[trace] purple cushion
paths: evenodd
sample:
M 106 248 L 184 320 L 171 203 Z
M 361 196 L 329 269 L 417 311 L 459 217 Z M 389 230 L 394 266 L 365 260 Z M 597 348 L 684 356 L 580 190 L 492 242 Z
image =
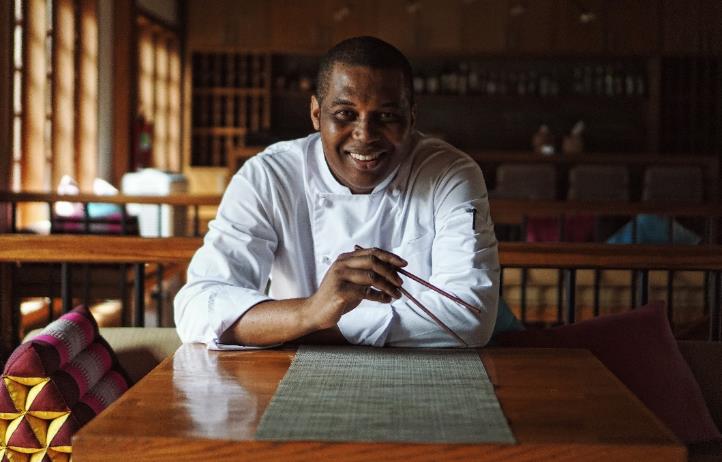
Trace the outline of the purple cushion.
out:
M 498 345 L 520 347 L 573 348 L 588 349 L 616 376 L 663 422 L 686 444 L 722 438 L 711 417 L 698 384 L 679 350 L 666 316 L 665 303 L 653 302 L 646 306 L 619 314 L 608 315 L 570 325 L 547 329 L 502 333 L 497 337 Z
M 14 457 L 21 458 L 28 454 L 39 457 L 41 452 L 54 453 L 53 460 L 66 460 L 72 452 L 71 438 L 74 433 L 124 392 L 130 383 L 126 373 L 122 370 L 109 344 L 99 335 L 97 323 L 86 308 L 78 307 L 47 326 L 38 336 L 18 347 L 7 361 L 0 380 L 0 442 L 7 442 L 6 451 L 12 461 Z
M 559 218 L 553 217 L 537 217 L 533 216 L 528 218 L 526 229 L 527 233 L 526 238 L 527 242 L 557 242 L 561 241 L 559 225 Z M 594 241 L 594 231 L 596 224 L 596 217 L 589 215 L 572 215 L 564 217 L 565 229 L 565 242 L 590 242 Z

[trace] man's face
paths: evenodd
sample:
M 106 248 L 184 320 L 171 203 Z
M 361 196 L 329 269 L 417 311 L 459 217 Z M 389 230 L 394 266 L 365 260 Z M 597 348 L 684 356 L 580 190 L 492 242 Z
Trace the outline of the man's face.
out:
M 410 142 L 415 116 L 404 87 L 403 73 L 399 70 L 387 69 L 374 69 L 362 66 L 334 65 L 326 94 L 321 102 L 312 96 L 311 105 L 311 117 L 315 129 L 320 131 L 325 158 L 336 179 L 356 194 L 369 193 L 400 164 L 410 151 Z

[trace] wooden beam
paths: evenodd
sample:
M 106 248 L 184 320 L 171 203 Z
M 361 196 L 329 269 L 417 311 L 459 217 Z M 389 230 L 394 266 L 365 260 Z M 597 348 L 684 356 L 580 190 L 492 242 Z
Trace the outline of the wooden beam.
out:
M 72 235 L 52 235 L 48 236 L 13 234 L 2 234 L 0 238 L 0 262 L 12 262 L 29 263 L 34 262 L 103 263 L 188 263 L 195 252 L 202 244 L 202 238 L 173 237 L 169 238 L 151 238 L 116 236 L 101 236 L 85 235 L 81 237 Z
M 0 202 L 39 202 L 46 203 L 51 202 L 66 201 L 84 203 L 96 202 L 101 203 L 124 204 L 151 204 L 184 205 L 189 206 L 198 205 L 219 206 L 222 195 L 212 194 L 175 194 L 164 196 L 142 195 L 124 195 L 104 196 L 92 194 L 64 195 L 53 193 L 29 192 L 14 193 L 0 191 Z
M 134 61 L 132 54 L 135 49 L 135 13 L 134 6 L 136 2 L 132 0 L 113 0 L 113 7 L 113 105 L 112 109 L 115 115 L 113 119 L 112 172 L 111 183 L 119 185 L 123 174 L 130 170 L 133 140 L 132 122 L 135 117 L 134 103 L 136 74 Z
M 683 246 L 661 245 L 627 245 L 596 243 L 538 243 L 500 242 L 499 247 L 500 264 L 506 267 L 600 269 L 684 270 L 699 271 L 705 270 L 718 271 L 722 270 L 722 246 Z
M 673 270 L 709 270 L 718 271 L 722 269 L 722 246 L 623 245 L 596 243 L 531 243 L 503 242 L 498 244 L 501 266 L 540 268 L 575 268 Z M 49 236 L 31 235 L 1 234 L 0 239 L 0 262 L 137 263 L 177 262 L 186 264 L 202 244 L 202 238 L 175 237 L 167 238 L 150 238 L 119 236 L 103 236 L 85 235 L 81 237 L 70 235 L 53 235 Z

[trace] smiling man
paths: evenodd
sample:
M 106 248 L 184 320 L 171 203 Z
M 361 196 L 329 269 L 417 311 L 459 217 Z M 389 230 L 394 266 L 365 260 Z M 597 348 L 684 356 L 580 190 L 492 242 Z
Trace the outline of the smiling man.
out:
M 316 133 L 302 139 L 278 143 L 246 162 L 230 183 L 202 245 L 190 263 L 187 282 L 175 299 L 175 320 L 183 342 L 203 342 L 216 349 L 225 345 L 266 346 L 292 341 L 325 341 L 382 346 L 453 347 L 461 343 L 400 294 L 402 286 L 472 347 L 487 344 L 496 320 L 499 270 L 497 249 L 483 176 L 473 159 L 446 143 L 415 131 L 415 110 L 411 68 L 406 58 L 392 45 L 372 37 L 357 37 L 340 42 L 325 55 L 319 69 L 316 94 L 311 97 L 310 114 Z M 482 310 L 478 315 L 397 273 L 402 267 Z M 271 278 L 270 293 L 263 292 Z

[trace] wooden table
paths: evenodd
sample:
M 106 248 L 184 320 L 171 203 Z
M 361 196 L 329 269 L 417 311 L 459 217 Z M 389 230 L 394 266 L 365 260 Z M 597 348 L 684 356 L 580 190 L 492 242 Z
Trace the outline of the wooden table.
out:
M 480 353 L 518 444 L 512 445 L 349 443 L 294 442 L 286 443 L 254 441 L 256 426 L 295 354 L 293 350 L 269 350 L 246 352 L 210 352 L 200 345 L 183 345 L 180 349 L 79 432 L 73 440 L 73 459 L 79 462 L 94 460 L 133 462 L 137 460 L 172 461 L 199 460 L 286 461 L 401 461 L 502 460 L 535 461 L 547 459 L 575 461 L 641 460 L 686 461 L 686 450 L 675 438 L 595 357 L 585 350 L 503 349 L 483 349 Z

